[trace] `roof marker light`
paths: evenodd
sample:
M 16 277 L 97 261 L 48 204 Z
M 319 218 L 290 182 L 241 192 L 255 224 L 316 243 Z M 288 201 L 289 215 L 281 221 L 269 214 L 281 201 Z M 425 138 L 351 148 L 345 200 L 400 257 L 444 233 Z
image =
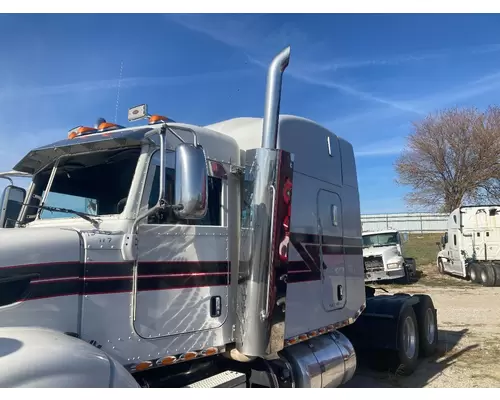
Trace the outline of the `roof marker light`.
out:
M 97 132 L 96 131 L 96 129 L 89 127 L 82 126 L 78 126 L 70 130 L 70 131 L 68 135 L 68 139 L 73 139 L 77 137 L 86 135 Z
M 149 118 L 149 124 L 154 124 L 162 122 L 165 123 L 169 121 L 169 118 L 168 118 L 164 116 L 158 115 L 154 115 Z
M 123 128 L 122 126 L 112 123 L 106 122 L 102 122 L 98 127 L 98 131 L 101 132 L 115 129 L 119 129 Z

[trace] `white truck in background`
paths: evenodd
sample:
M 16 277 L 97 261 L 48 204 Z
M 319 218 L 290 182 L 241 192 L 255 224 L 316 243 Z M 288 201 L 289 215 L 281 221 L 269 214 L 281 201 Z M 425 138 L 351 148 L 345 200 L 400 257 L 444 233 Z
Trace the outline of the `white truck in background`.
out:
M 416 263 L 414 258 L 404 258 L 404 243 L 408 241 L 408 235 L 406 232 L 402 234 L 398 231 L 393 229 L 387 229 L 378 231 L 366 231 L 362 233 L 363 243 L 363 258 L 364 264 L 365 282 L 386 281 L 396 281 L 409 283 L 416 274 Z
M 485 286 L 500 286 L 500 205 L 487 205 L 483 206 L 463 206 L 454 210 L 448 218 L 446 233 L 441 237 L 440 250 L 437 256 L 438 271 L 442 274 L 446 273 L 468 279 L 475 283 L 479 283 Z
M 435 353 L 437 342 L 437 312 L 429 295 L 377 295 L 364 282 L 359 194 L 353 145 L 317 124 L 304 118 L 279 114 L 282 74 L 289 62 L 290 48 L 286 48 L 271 62 L 268 75 L 264 118 L 235 118 L 205 127 L 175 122 L 160 115 L 149 116 L 145 104 L 129 109 L 129 121 L 148 120 L 140 126 L 124 127 L 101 120 L 97 127 L 80 126 L 71 130 L 66 139 L 29 151 L 13 170 L 33 177 L 27 190 L 11 184 L 4 190 L 0 220 L 0 327 L 0 387 L 337 387 L 350 380 L 356 370 L 357 354 L 377 352 L 377 360 L 404 374 L 412 374 L 420 357 Z

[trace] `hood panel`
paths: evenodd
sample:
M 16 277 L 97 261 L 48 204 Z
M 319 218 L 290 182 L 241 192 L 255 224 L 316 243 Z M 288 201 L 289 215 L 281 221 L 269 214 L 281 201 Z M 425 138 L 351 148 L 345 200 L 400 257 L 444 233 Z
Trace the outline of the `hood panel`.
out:
M 382 247 L 376 247 L 364 248 L 363 251 L 363 257 L 378 256 L 382 256 L 385 263 L 394 258 L 399 258 L 400 256 L 398 254 L 398 250 L 396 246 L 386 246 Z
M 39 228 L 35 229 L 17 228 L 10 229 L 0 229 L 0 268 L 14 266 L 52 263 L 75 262 L 80 262 L 81 258 L 81 242 L 79 234 L 76 231 L 57 228 Z

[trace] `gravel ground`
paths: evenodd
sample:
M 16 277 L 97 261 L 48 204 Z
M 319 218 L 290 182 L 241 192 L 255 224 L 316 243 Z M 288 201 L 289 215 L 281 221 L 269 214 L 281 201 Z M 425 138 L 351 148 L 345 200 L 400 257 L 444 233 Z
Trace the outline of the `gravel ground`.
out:
M 382 372 L 377 372 L 360 367 L 351 381 L 345 387 L 407 387 L 411 388 L 428 387 L 463 388 L 500 388 L 500 287 L 488 288 L 472 284 L 456 278 L 439 276 L 434 279 L 432 272 L 417 283 L 405 287 L 386 285 L 382 286 L 391 292 L 424 293 L 430 295 L 438 311 L 439 353 L 431 359 L 422 359 L 419 367 L 412 376 L 404 377 Z

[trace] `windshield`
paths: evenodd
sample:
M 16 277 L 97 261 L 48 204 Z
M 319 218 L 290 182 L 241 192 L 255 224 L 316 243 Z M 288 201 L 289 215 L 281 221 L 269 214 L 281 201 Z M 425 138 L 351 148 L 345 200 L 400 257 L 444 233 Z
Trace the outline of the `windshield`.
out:
M 383 246 L 394 245 L 398 244 L 398 236 L 396 231 L 392 233 L 377 234 L 369 235 L 363 235 L 363 247 L 376 247 Z
M 123 211 L 126 202 L 140 152 L 140 148 L 133 148 L 91 153 L 63 158 L 60 162 L 43 206 L 64 208 L 95 216 L 119 214 Z M 52 168 L 48 168 L 36 175 L 34 180 L 35 186 L 35 195 L 40 200 L 45 196 Z M 76 217 L 70 213 L 45 210 L 39 210 L 39 219 L 64 218 Z M 31 212 L 35 215 L 38 209 Z

